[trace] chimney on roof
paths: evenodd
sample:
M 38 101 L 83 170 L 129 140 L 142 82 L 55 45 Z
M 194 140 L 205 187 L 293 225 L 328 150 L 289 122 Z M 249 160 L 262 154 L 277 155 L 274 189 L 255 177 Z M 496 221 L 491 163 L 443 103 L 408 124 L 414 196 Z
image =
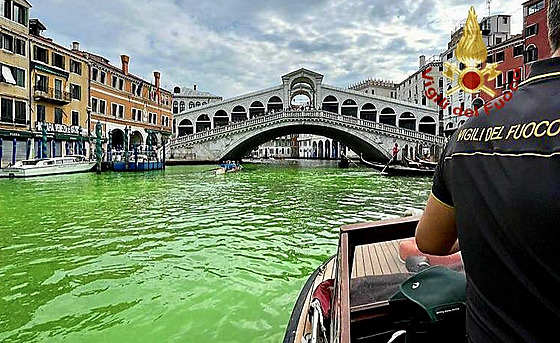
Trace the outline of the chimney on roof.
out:
M 194 91 L 198 90 L 197 89 L 197 85 L 195 83 L 193 87 Z
M 422 68 L 426 63 L 426 59 L 425 55 L 420 55 L 419 60 L 419 68 Z
M 128 76 L 129 70 L 129 63 L 130 57 L 127 55 L 123 55 L 125 54 L 121 55 L 122 69 L 123 73 L 127 76 Z
M 76 41 L 72 42 L 72 50 L 77 51 L 81 50 L 80 49 L 80 43 Z
M 154 81 L 156 89 L 159 89 L 160 87 L 160 81 L 161 73 L 158 71 L 154 71 Z

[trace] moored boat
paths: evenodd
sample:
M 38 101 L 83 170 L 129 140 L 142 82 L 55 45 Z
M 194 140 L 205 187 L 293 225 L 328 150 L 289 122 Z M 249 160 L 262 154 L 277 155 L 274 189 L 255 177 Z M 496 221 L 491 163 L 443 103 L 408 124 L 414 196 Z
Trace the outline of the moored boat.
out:
M 88 161 L 85 156 L 79 155 L 70 155 L 70 156 L 41 159 L 19 161 L 12 166 L 7 167 L 0 170 L 0 177 L 18 178 L 64 174 L 84 172 L 91 171 L 95 165 L 95 161 Z
M 345 226 L 341 228 L 337 255 L 326 262 L 313 273 L 305 285 L 295 305 L 284 338 L 284 343 L 319 342 L 326 343 L 375 342 L 467 342 L 464 332 L 465 310 L 464 302 L 466 282 L 461 265 L 452 270 L 435 264 L 439 263 L 424 256 L 408 256 L 405 262 L 399 260 L 399 243 L 413 236 L 419 217 L 409 217 L 400 219 Z M 432 307 L 426 305 L 426 294 L 438 306 Z
M 128 162 L 122 161 L 115 161 L 111 164 L 114 171 L 138 171 L 161 170 L 164 168 L 164 163 L 154 158 L 150 159 L 147 155 L 139 154 L 138 155 L 129 157 Z
M 380 171 L 389 175 L 402 176 L 433 176 L 435 169 L 421 166 L 422 167 L 407 167 L 399 165 L 385 165 L 380 163 L 372 162 L 367 161 L 361 157 L 361 162 L 368 166 L 372 168 Z

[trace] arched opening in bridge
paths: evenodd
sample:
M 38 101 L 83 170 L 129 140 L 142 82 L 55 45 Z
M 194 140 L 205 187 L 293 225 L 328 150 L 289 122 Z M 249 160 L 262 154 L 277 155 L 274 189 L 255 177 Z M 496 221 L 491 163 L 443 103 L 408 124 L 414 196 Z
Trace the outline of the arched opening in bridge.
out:
M 211 124 L 210 119 L 207 114 L 202 114 L 197 118 L 196 125 L 196 133 L 208 130 L 211 128 Z
M 189 103 L 189 109 L 191 109 L 195 107 L 195 103 L 192 101 L 190 102 Z
M 265 108 L 263 104 L 260 101 L 256 101 L 252 103 L 249 109 L 249 119 L 252 119 L 257 117 L 264 116 L 265 112 Z
M 180 112 L 184 112 L 186 108 L 185 107 L 185 103 L 186 102 L 182 101 L 180 103 Z
M 318 156 L 318 148 L 317 143 L 315 140 L 312 144 L 312 152 L 311 157 L 313 158 L 317 158 Z
M 197 101 L 195 105 L 196 107 L 200 107 L 201 106 L 201 102 Z
M 134 131 L 131 135 L 130 141 L 130 145 L 133 147 L 143 145 L 143 139 L 142 134 L 138 131 Z
M 411 130 L 416 130 L 416 120 L 415 115 L 409 112 L 404 112 L 406 113 L 401 114 L 399 118 L 399 127 Z
M 318 143 L 317 152 L 317 156 L 319 159 L 323 159 L 324 157 L 324 144 L 322 140 L 321 139 Z
M 315 92 L 315 84 L 310 78 L 306 77 L 299 77 L 292 81 L 290 88 L 290 94 L 291 100 L 290 102 L 292 106 L 314 106 L 313 100 Z M 305 95 L 309 100 L 307 104 L 297 103 L 297 101 L 294 105 L 294 97 L 299 95 Z
M 112 148 L 116 149 L 117 150 L 123 150 L 124 148 L 124 133 L 122 130 L 118 129 L 114 129 L 111 133 L 111 142 Z
M 360 112 L 360 119 L 371 121 L 376 121 L 377 119 L 377 111 L 376 107 L 372 104 L 371 103 L 367 103 L 362 106 L 362 108 Z
M 357 117 L 358 115 L 358 106 L 356 102 L 352 99 L 348 99 L 343 102 L 341 109 L 341 114 L 345 116 Z
M 327 139 L 325 142 L 324 153 L 324 158 L 328 159 L 332 158 L 331 153 L 332 155 L 331 149 L 330 140 Z
M 389 125 L 396 126 L 396 115 L 395 111 L 391 108 L 385 108 L 381 111 L 379 121 L 380 123 Z
M 174 101 L 173 104 L 173 113 L 176 114 L 179 112 L 178 102 L 176 101 Z
M 311 105 L 311 99 L 309 95 L 305 93 L 301 93 L 292 97 L 291 102 L 291 104 L 292 108 L 297 109 L 304 109 L 307 107 Z
M 281 99 L 277 96 L 273 96 L 268 100 L 267 107 L 267 112 L 271 113 L 274 112 L 278 112 L 283 110 L 283 103 Z
M 418 126 L 419 126 L 419 132 L 435 135 L 437 126 L 436 122 L 432 117 L 428 117 L 426 116 L 421 119 Z
M 232 112 L 232 122 L 237 122 L 246 121 L 247 119 L 247 113 L 246 109 L 242 106 L 239 105 L 235 107 L 234 108 Z
M 329 95 L 324 98 L 322 105 L 322 109 L 325 111 L 333 113 L 339 114 L 339 103 L 336 97 Z
M 178 129 L 178 135 L 179 137 L 193 134 L 194 132 L 194 130 L 193 125 L 191 121 L 187 119 L 183 119 L 179 124 Z
M 227 112 L 226 112 L 223 110 L 218 110 L 215 114 L 213 118 L 214 124 L 214 128 L 225 126 L 227 126 L 229 123 L 229 118 Z

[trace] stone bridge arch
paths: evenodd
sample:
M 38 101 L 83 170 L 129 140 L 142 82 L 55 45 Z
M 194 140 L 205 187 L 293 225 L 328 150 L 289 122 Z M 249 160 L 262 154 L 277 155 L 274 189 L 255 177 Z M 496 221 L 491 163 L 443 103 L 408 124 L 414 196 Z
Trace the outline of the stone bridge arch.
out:
M 248 131 L 231 140 L 226 148 L 219 154 L 219 160 L 238 160 L 245 156 L 255 148 L 275 138 L 295 134 L 314 134 L 330 138 L 343 144 L 358 154 L 363 154 L 364 157 L 370 160 L 386 160 L 391 158 L 389 150 L 376 140 L 377 137 L 343 127 L 336 127 L 322 123 L 301 124 L 289 123 L 280 123 L 271 125 L 255 134 L 255 132 Z

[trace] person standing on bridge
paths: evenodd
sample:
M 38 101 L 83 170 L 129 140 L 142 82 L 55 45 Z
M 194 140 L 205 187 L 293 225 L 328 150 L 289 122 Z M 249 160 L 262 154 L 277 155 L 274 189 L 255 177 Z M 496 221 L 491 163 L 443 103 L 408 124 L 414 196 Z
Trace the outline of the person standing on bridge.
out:
M 439 162 L 425 211 L 417 227 L 416 240 L 421 251 L 431 254 L 444 255 L 458 250 L 459 241 L 467 278 L 467 307 L 466 330 L 470 342 L 549 342 L 558 340 L 557 328 L 560 321 L 560 264 L 557 259 L 560 242 L 560 99 L 560 0 L 548 0 L 548 16 L 549 38 L 553 54 L 552 58 L 536 62 L 532 65 L 530 77 L 520 84 L 515 96 L 506 104 L 507 112 L 493 111 L 484 116 L 472 117 L 451 138 Z M 493 136 L 492 140 L 477 140 L 464 135 L 472 130 L 502 132 Z

